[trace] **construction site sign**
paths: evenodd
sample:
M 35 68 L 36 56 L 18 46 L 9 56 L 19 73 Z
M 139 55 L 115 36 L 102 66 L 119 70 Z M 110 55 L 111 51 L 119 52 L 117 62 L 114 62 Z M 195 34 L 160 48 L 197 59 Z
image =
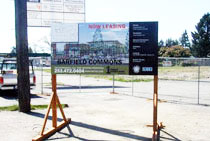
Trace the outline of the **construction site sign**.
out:
M 53 24 L 51 29 L 52 43 L 52 74 L 99 74 L 142 75 L 157 75 L 158 61 L 157 53 L 158 51 L 158 22 L 130 22 L 128 23 L 87 23 L 57 24 Z

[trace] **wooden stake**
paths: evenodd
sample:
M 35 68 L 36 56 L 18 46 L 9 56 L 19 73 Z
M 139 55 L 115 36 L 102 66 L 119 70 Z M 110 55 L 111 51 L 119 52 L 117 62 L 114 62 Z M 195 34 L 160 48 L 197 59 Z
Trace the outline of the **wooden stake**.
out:
M 43 135 L 46 124 L 49 114 L 52 103 L 54 95 L 51 96 L 50 104 L 48 106 L 46 115 L 45 115 L 43 127 L 41 133 L 41 135 Z
M 158 102 L 158 75 L 155 75 L 154 78 L 154 88 L 153 103 L 153 139 L 151 140 L 156 141 L 157 141 L 158 126 L 157 120 L 157 116 L 158 110 L 157 112 Z
M 53 96 L 54 94 L 52 101 L 52 127 L 56 128 L 57 126 L 57 107 L 56 100 L 57 96 L 56 98 L 57 92 L 56 88 L 57 90 L 56 85 L 57 81 L 56 80 L 56 74 L 52 74 L 52 84 Z
M 61 105 L 57 95 L 56 96 L 56 100 L 61 112 L 62 116 L 65 122 L 66 121 L 68 120 L 66 118 L 64 112 Z
M 56 74 L 52 74 L 52 87 L 53 95 L 52 93 L 50 104 L 48 106 L 47 112 L 44 119 L 44 122 L 41 133 L 40 135 L 33 139 L 31 140 L 34 141 L 41 141 L 51 136 L 55 133 L 59 131 L 63 128 L 67 126 L 71 121 L 71 119 L 66 119 L 64 112 L 60 103 L 59 99 L 57 95 L 56 80 Z M 52 129 L 49 130 L 45 132 L 44 131 L 46 125 L 50 110 L 51 107 L 52 109 Z M 58 125 L 57 124 L 57 104 L 61 112 L 62 116 L 64 120 Z

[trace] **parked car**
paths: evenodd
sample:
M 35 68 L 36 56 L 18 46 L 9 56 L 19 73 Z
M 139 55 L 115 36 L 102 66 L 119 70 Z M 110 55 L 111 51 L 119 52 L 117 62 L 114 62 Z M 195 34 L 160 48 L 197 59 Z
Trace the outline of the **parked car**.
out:
M 10 58 L 8 59 L 3 59 L 1 67 L 0 76 L 0 90 L 3 90 L 8 89 L 6 90 L 13 89 L 17 89 L 17 66 L 16 59 Z M 32 61 L 34 60 L 29 60 L 30 80 L 30 85 L 32 89 L 36 84 L 36 77 L 33 69 L 33 65 Z

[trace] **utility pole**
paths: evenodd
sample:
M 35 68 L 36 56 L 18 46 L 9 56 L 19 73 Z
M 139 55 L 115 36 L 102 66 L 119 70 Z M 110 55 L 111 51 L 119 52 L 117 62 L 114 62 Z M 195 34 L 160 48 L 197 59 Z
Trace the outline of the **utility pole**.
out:
M 15 20 L 16 38 L 16 42 L 17 62 L 17 67 L 18 79 L 17 77 L 18 85 L 18 97 L 19 107 L 19 111 L 22 112 L 27 113 L 25 112 L 30 112 L 30 88 L 29 69 L 29 65 L 28 48 L 28 44 L 27 25 L 27 0 L 15 0 Z

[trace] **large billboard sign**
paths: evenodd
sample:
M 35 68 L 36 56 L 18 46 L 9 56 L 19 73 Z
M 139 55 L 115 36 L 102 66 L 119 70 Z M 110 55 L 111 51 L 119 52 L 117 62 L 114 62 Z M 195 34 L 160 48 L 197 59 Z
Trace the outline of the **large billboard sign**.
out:
M 131 22 L 129 23 L 96 23 L 62 24 L 53 24 L 51 29 L 52 53 L 52 73 L 57 74 L 109 74 L 132 75 L 157 75 L 158 61 L 157 53 L 158 47 L 158 22 Z
M 28 26 L 43 27 L 47 27 L 51 26 L 51 24 L 55 22 L 58 23 L 73 23 L 84 22 L 85 18 L 85 0 L 27 0 L 27 10 Z

